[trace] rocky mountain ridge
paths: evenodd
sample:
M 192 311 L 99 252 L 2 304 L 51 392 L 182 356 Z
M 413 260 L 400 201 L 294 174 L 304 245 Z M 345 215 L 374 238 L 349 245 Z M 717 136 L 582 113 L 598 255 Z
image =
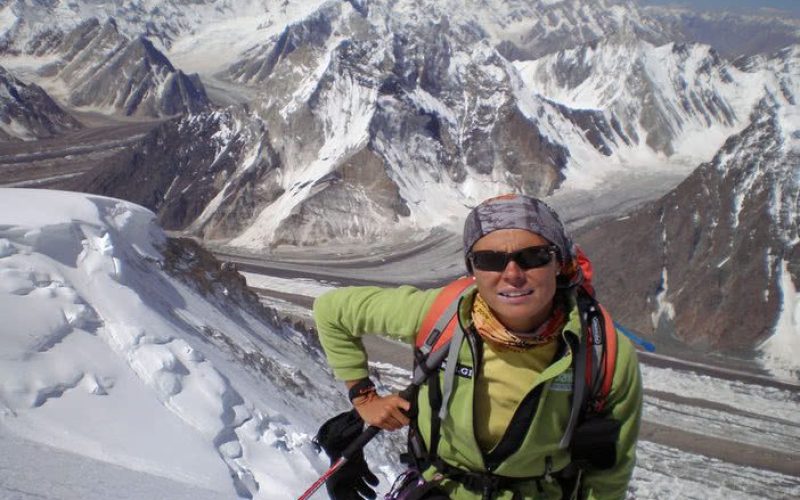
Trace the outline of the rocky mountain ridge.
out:
M 26 56 L 22 56 L 23 61 L 40 61 L 35 70 L 35 78 L 56 96 L 62 98 L 69 107 L 100 111 L 109 114 L 143 117 L 160 117 L 208 110 L 209 102 L 198 75 L 187 75 L 177 68 L 146 38 L 141 36 L 130 38 L 122 33 L 114 19 L 109 19 L 102 23 L 93 16 L 68 31 L 47 30 L 28 40 Z M 13 63 L 13 54 L 7 57 Z
M 640 145 L 669 156 L 703 148 L 699 145 L 687 143 L 695 133 L 721 132 L 721 137 L 728 136 L 747 117 L 758 98 L 758 93 L 742 92 L 742 88 L 757 89 L 761 76 L 754 67 L 750 73 L 742 71 L 720 57 L 712 47 L 702 45 L 671 43 L 657 47 L 624 34 L 531 61 L 517 63 L 528 86 L 545 96 L 572 108 L 601 110 L 607 122 L 612 124 L 616 140 L 627 145 Z M 707 147 L 715 148 L 714 143 L 706 139 Z M 706 149 L 705 154 L 713 154 L 713 150 Z
M 603 292 L 604 300 L 623 322 L 644 333 L 654 335 L 668 343 L 673 339 L 698 349 L 746 353 L 772 336 L 782 315 L 792 316 L 794 307 L 786 281 L 800 283 L 800 127 L 797 121 L 800 79 L 795 71 L 794 77 L 771 85 L 767 96 L 761 99 L 751 114 L 749 125 L 740 133 L 729 138 L 711 162 L 702 165 L 678 187 L 665 196 L 626 217 L 599 225 L 582 233 L 579 238 L 597 265 L 598 286 Z M 799 67 L 800 49 L 784 50 L 769 62 L 773 65 Z M 769 353 L 792 365 L 791 351 Z M 631 254 L 628 258 L 619 259 L 620 252 Z M 795 335 L 790 331 L 777 333 L 784 336 Z

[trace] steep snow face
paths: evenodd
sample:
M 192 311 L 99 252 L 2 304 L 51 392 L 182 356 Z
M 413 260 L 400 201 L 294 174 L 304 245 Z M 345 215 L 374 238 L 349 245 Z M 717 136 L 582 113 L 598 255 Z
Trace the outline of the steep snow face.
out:
M 49 137 L 68 130 L 80 128 L 80 123 L 61 109 L 43 89 L 33 84 L 27 85 L 19 80 L 0 65 L 0 140 L 34 140 L 38 138 Z
M 298 494 L 298 485 L 309 484 L 329 465 L 312 448 L 308 431 L 330 416 L 333 408 L 347 406 L 318 353 L 299 332 L 292 331 L 257 307 L 257 298 L 249 299 L 237 274 L 227 275 L 195 246 L 169 241 L 154 223 L 154 214 L 136 205 L 114 199 L 66 192 L 5 189 L 0 190 L 0 411 L 0 431 L 102 461 L 184 483 L 219 498 L 289 498 Z
M 632 163 L 649 155 L 652 163 L 658 163 L 658 155 L 669 157 L 671 162 L 693 165 L 709 160 L 727 138 L 742 129 L 753 106 L 765 94 L 761 83 L 775 75 L 763 68 L 755 68 L 749 72 L 742 71 L 720 58 L 712 48 L 703 45 L 669 44 L 657 47 L 627 34 L 621 34 L 605 40 L 555 54 L 533 61 L 523 61 L 516 64 L 529 90 L 572 108 L 599 110 L 614 130 L 613 139 L 608 145 L 614 152 L 614 161 Z

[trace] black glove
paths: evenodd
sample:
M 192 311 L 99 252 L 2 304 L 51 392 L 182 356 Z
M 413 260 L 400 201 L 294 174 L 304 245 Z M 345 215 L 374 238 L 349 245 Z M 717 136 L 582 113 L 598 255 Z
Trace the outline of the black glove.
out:
M 326 486 L 331 500 L 348 500 L 375 499 L 377 495 L 373 487 L 379 483 L 378 479 L 369 469 L 364 457 L 362 450 L 358 450 L 347 462 L 328 479 Z M 335 416 L 324 423 L 319 430 L 314 440 L 326 453 L 330 458 L 332 464 L 341 457 L 343 451 L 360 435 L 364 428 L 364 422 L 354 409 Z
M 622 423 L 610 418 L 594 417 L 586 420 L 576 427 L 572 438 L 571 453 L 573 461 L 583 466 L 590 466 L 598 470 L 608 470 L 616 465 L 616 447 Z

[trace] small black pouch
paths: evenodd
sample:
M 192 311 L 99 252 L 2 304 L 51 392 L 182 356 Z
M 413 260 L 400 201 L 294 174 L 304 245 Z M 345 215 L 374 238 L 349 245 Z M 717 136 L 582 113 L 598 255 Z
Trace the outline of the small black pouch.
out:
M 571 451 L 572 461 L 581 466 L 589 466 L 594 469 L 603 470 L 612 468 L 616 463 L 617 443 L 621 426 L 620 422 L 611 418 L 595 417 L 584 421 L 577 426 L 572 437 Z

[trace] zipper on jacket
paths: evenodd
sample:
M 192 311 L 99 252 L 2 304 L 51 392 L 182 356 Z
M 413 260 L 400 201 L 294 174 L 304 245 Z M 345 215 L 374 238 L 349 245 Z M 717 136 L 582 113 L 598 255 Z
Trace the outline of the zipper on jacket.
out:
M 541 374 L 534 386 L 519 403 L 502 437 L 490 452 L 485 453 L 481 451 L 486 468 L 490 471 L 497 468 L 509 457 L 519 450 L 525 438 L 532 428 L 539 406 L 544 389 L 549 380 L 541 380 Z M 548 367 L 561 359 L 564 349 L 563 344 L 558 347 Z M 559 338 L 559 343 L 564 342 Z

